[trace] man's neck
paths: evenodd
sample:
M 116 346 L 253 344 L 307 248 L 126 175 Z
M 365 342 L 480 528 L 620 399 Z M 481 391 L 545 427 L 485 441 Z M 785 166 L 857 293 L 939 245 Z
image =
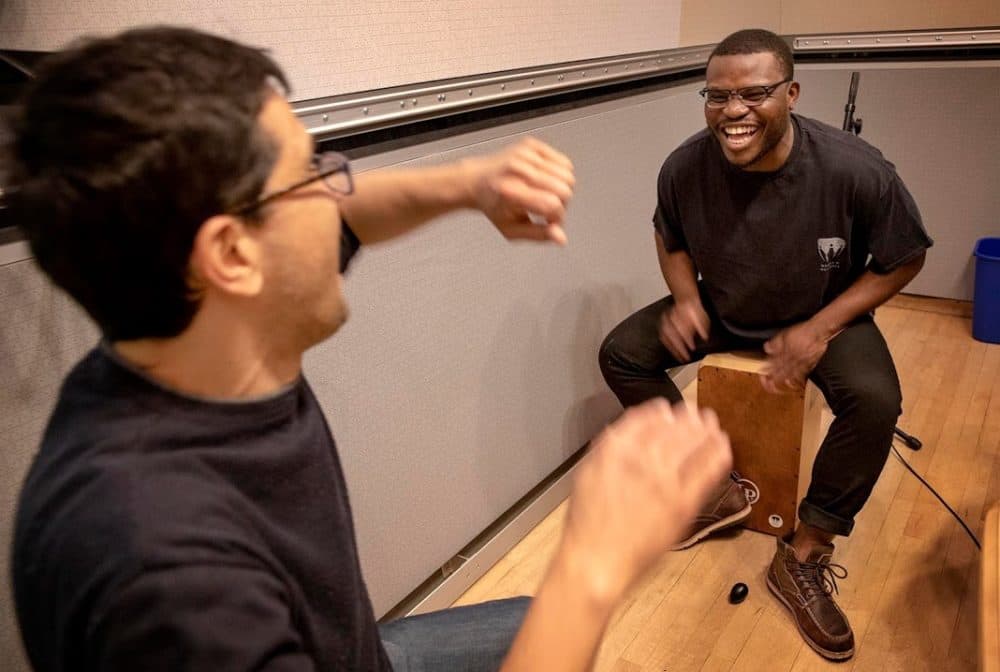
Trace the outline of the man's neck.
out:
M 191 325 L 178 336 L 164 339 L 143 339 L 115 342 L 111 346 L 126 362 L 157 382 L 175 391 L 192 396 L 223 400 L 249 399 L 271 394 L 292 383 L 301 373 L 301 351 L 286 353 L 259 335 L 253 328 L 237 321 L 215 319 L 201 309 Z

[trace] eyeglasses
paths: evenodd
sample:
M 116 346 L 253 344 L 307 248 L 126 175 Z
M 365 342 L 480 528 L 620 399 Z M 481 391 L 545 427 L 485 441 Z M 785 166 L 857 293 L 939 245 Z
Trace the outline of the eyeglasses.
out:
M 229 211 L 235 215 L 245 215 L 289 193 L 320 180 L 331 192 L 342 195 L 351 195 L 355 189 L 348 159 L 340 153 L 330 151 L 316 154 L 311 158 L 311 170 L 314 174 L 285 188 L 260 196 L 253 201 Z
M 714 109 L 724 108 L 732 97 L 736 97 L 742 104 L 748 107 L 754 107 L 763 104 L 780 85 L 793 81 L 790 77 L 771 85 L 762 85 L 746 87 L 734 90 L 704 88 L 699 93 L 705 100 L 706 107 Z

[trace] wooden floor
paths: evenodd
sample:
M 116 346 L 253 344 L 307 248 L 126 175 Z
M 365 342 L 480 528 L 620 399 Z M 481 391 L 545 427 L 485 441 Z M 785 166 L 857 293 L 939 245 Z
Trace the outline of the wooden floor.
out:
M 977 668 L 977 607 L 979 554 L 969 537 L 932 495 L 892 455 L 851 537 L 838 539 L 834 561 L 846 566 L 851 575 L 840 583 L 839 601 L 854 627 L 857 645 L 854 659 L 840 665 L 826 662 L 804 645 L 791 619 L 765 587 L 764 570 L 775 550 L 774 538 L 745 530 L 730 531 L 688 550 L 669 554 L 619 609 L 606 634 L 596 668 L 600 672 L 680 671 L 803 671 L 807 670 L 970 671 Z M 900 375 L 905 403 L 900 427 L 923 440 L 923 450 L 913 453 L 897 442 L 900 452 L 967 521 L 981 538 L 986 507 L 1000 498 L 1000 347 L 972 340 L 968 311 L 946 302 L 908 297 L 879 309 L 876 319 L 888 341 Z M 534 592 L 554 549 L 565 512 L 565 502 L 460 598 L 457 605 Z M 737 607 L 727 603 L 728 591 L 737 580 L 749 584 L 749 598 Z

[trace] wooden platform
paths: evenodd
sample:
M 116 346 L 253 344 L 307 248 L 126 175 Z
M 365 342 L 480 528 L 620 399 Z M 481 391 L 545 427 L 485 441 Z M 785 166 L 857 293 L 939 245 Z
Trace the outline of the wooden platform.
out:
M 764 570 L 774 551 L 774 537 L 739 529 L 684 551 L 669 554 L 621 607 L 606 635 L 596 667 L 597 672 L 755 671 L 770 672 L 820 670 L 966 672 L 978 669 L 980 553 L 950 515 L 892 456 L 851 537 L 839 539 L 834 560 L 846 566 L 851 575 L 840 583 L 839 602 L 852 621 L 858 650 L 853 660 L 836 665 L 822 660 L 804 644 L 789 617 L 764 586 Z M 938 303 L 915 300 L 904 307 L 888 306 L 879 309 L 876 320 L 886 335 L 901 378 L 904 400 L 900 427 L 923 440 L 924 450 L 914 453 L 897 443 L 902 454 L 982 536 L 987 506 L 1000 500 L 1000 347 L 972 340 L 970 319 L 938 310 Z M 566 506 L 558 508 L 461 598 L 461 604 L 533 592 L 554 550 Z M 737 580 L 750 585 L 749 599 L 737 606 L 728 605 L 726 595 Z

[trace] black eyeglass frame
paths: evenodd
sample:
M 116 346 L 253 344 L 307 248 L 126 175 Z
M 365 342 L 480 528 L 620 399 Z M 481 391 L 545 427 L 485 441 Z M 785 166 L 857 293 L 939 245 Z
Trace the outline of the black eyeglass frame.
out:
M 698 92 L 701 97 L 705 99 L 705 105 L 717 109 L 721 109 L 727 106 L 734 96 L 746 107 L 755 107 L 761 105 L 766 102 L 781 85 L 792 82 L 793 78 L 789 77 L 774 84 L 766 85 L 757 85 L 738 88 L 740 89 L 715 89 L 706 87 Z M 743 97 L 743 93 L 752 89 L 762 89 L 765 93 L 765 97 L 758 102 L 747 101 Z M 724 92 L 728 94 L 727 99 L 721 104 L 711 104 L 708 99 L 708 92 Z
M 230 214 L 237 215 L 246 215 L 283 196 L 322 179 L 325 186 L 333 193 L 347 196 L 354 192 L 354 182 L 349 159 L 338 152 L 328 151 L 314 154 L 312 158 L 312 165 L 316 168 L 317 173 L 281 189 L 261 195 L 253 201 L 230 210 Z M 343 172 L 347 181 L 347 191 L 336 187 L 328 178 Z M 320 170 L 320 166 L 326 162 L 334 162 L 333 166 L 327 169 Z

